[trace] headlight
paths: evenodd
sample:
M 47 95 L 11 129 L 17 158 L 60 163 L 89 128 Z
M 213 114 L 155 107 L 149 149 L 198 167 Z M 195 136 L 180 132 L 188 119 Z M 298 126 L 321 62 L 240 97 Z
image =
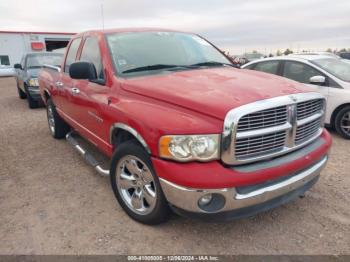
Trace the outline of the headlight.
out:
M 29 79 L 28 84 L 29 82 L 29 86 L 39 86 L 39 83 L 37 78 L 33 78 Z
M 161 137 L 159 143 L 159 147 L 160 157 L 184 162 L 196 160 L 201 161 L 208 161 L 216 159 L 219 159 L 220 143 L 220 135 L 216 134 L 212 135 L 169 135 Z

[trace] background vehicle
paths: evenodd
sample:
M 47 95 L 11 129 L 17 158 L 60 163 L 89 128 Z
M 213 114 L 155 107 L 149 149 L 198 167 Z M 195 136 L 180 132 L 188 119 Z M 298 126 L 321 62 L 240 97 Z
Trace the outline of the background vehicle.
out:
M 286 77 L 293 80 L 306 84 L 313 90 L 326 96 L 327 100 L 327 107 L 325 119 L 325 123 L 335 127 L 338 133 L 345 138 L 350 139 L 350 64 L 345 62 L 341 59 L 332 58 L 328 56 L 314 55 L 300 55 L 294 56 L 291 55 L 283 57 L 269 58 L 252 62 L 247 64 L 242 67 L 243 68 L 261 71 Z
M 239 55 L 235 55 L 232 62 L 236 65 L 237 68 L 240 68 L 242 65 L 247 63 L 248 62 L 247 59 Z
M 325 100 L 321 93 L 305 92 L 304 86 L 295 82 L 262 73 L 236 69 L 219 50 L 198 35 L 157 29 L 120 29 L 116 30 L 92 31 L 77 35 L 70 42 L 61 68 L 44 68 L 39 75 L 40 93 L 47 107 L 49 129 L 53 137 L 67 139 L 101 175 L 109 175 L 112 187 L 118 202 L 129 216 L 142 223 L 155 224 L 166 220 L 171 209 L 182 215 L 211 220 L 224 220 L 249 216 L 276 207 L 300 196 L 316 182 L 327 160 L 327 153 L 331 144 L 331 137 L 323 127 Z M 106 170 L 73 138 L 76 131 L 111 158 L 110 170 Z
M 344 59 L 349 60 L 350 60 L 350 52 L 341 52 L 337 54 L 339 55 L 339 56 Z
M 0 77 L 5 77 L 14 76 L 16 73 L 14 68 L 9 66 L 1 65 L 0 66 Z
M 17 86 L 18 94 L 21 99 L 27 98 L 28 104 L 30 108 L 36 108 L 40 104 L 41 100 L 39 89 L 38 79 L 37 78 L 39 70 L 46 64 L 51 65 L 58 66 L 61 64 L 63 55 L 57 53 L 48 52 L 44 53 L 28 53 L 23 56 L 20 64 L 14 64 L 17 71 L 16 76 L 16 82 Z
M 246 63 L 260 59 L 264 58 L 264 55 L 260 53 L 256 53 L 258 52 L 254 53 L 244 53 L 242 56 L 243 59 L 245 59 L 245 63 Z
M 341 57 L 334 53 L 330 52 L 322 51 L 324 52 L 311 52 L 295 53 L 288 55 L 291 56 L 297 56 L 314 55 L 319 56 L 317 55 L 329 56 L 333 58 L 341 59 Z
M 15 75 L 15 71 L 13 67 L 10 66 L 10 61 L 8 56 L 6 55 L 0 55 L 0 77 L 10 76 L 14 76 Z

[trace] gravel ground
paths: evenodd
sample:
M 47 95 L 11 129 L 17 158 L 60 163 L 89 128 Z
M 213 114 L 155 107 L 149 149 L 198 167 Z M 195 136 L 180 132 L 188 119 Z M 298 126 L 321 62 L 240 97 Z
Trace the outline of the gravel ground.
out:
M 111 190 L 108 178 L 100 177 L 87 165 L 74 149 L 63 140 L 54 140 L 50 135 L 47 126 L 45 108 L 29 110 L 26 101 L 18 98 L 15 86 L 15 81 L 11 78 L 1 78 L 0 84 L 0 254 L 196 254 L 349 254 L 350 248 L 350 164 L 349 160 L 350 142 L 340 138 L 333 131 L 334 142 L 330 160 L 319 181 L 304 198 L 276 209 L 251 218 L 226 223 L 210 224 L 183 218 L 174 215 L 168 223 L 154 227 L 142 225 L 128 218 L 117 203 Z

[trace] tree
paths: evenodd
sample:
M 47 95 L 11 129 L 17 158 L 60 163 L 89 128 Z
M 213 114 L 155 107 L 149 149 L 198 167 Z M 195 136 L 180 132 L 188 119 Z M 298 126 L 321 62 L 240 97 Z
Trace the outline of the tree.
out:
M 276 56 L 281 56 L 282 54 L 280 50 L 278 50 L 277 49 Z
M 327 52 L 332 53 L 333 52 L 331 48 L 327 48 L 326 51 Z
M 288 48 L 284 51 L 284 55 L 288 55 L 293 53 L 293 51 Z

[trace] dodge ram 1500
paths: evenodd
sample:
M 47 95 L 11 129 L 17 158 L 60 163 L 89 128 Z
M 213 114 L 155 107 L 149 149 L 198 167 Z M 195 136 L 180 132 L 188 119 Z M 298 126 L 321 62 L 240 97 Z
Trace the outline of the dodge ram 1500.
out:
M 270 74 L 233 68 L 231 62 L 212 44 L 197 34 L 158 29 L 120 29 L 116 30 L 90 31 L 76 35 L 70 41 L 61 67 L 46 67 L 39 74 L 40 94 L 47 107 L 48 126 L 53 138 L 66 138 L 101 175 L 109 175 L 113 191 L 119 203 L 129 216 L 142 223 L 153 224 L 164 222 L 172 209 L 182 215 L 210 220 L 226 220 L 248 216 L 276 207 L 303 195 L 317 180 L 327 161 L 331 140 L 329 133 L 323 127 L 326 99 L 320 94 L 312 92 L 302 84 Z M 105 170 L 88 151 L 74 138 L 76 133 L 89 141 L 111 159 L 110 168 Z

